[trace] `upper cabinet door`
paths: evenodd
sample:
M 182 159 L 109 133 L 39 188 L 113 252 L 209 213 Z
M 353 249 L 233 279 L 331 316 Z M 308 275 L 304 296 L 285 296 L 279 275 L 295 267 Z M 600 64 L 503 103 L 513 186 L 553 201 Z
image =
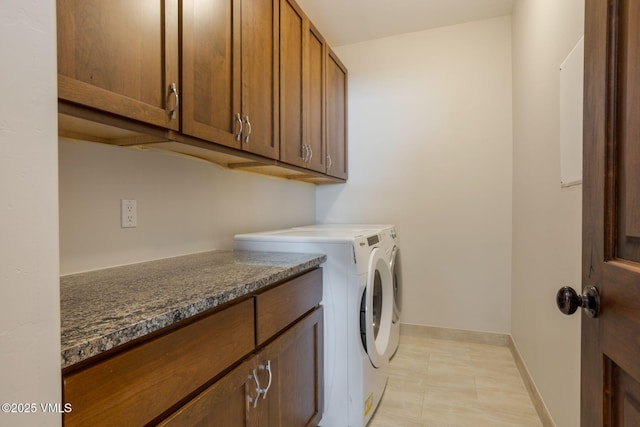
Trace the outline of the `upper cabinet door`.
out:
M 305 141 L 309 145 L 311 154 L 307 167 L 320 172 L 326 172 L 325 117 L 325 73 L 326 43 L 319 32 L 309 21 L 305 31 L 305 81 L 306 105 L 307 109 L 305 129 Z
M 293 0 L 281 0 L 280 9 L 280 159 L 284 162 L 321 172 L 325 172 L 324 119 L 324 49 L 325 43 L 323 38 Z
M 178 0 L 110 0 L 57 0 L 58 64 L 58 95 L 61 99 L 168 129 L 179 130 L 178 98 L 180 93 L 178 66 Z
M 279 156 L 277 112 L 278 101 L 277 90 L 277 60 L 278 50 L 277 0 L 182 0 L 182 65 L 184 93 L 183 114 L 183 132 L 192 136 L 275 159 Z
M 326 79 L 327 84 L 326 93 L 326 105 L 327 153 L 327 174 L 342 179 L 347 179 L 348 175 L 347 142 L 347 70 L 332 50 L 328 49 Z
M 242 148 L 250 152 L 274 159 L 279 159 L 279 133 L 278 112 L 279 98 L 278 94 L 279 80 L 279 0 L 242 0 L 242 109 L 243 127 Z
M 182 26 L 183 118 L 183 133 L 235 148 L 241 148 L 241 119 L 240 97 L 241 93 L 240 68 L 241 64 L 240 23 L 240 0 L 183 0 Z
M 280 5 L 280 160 L 290 164 L 306 167 L 306 161 L 309 151 L 304 139 L 304 114 L 306 110 L 304 106 L 303 73 L 303 60 L 304 56 L 303 45 L 305 22 L 305 17 L 298 5 L 291 0 L 281 0 Z

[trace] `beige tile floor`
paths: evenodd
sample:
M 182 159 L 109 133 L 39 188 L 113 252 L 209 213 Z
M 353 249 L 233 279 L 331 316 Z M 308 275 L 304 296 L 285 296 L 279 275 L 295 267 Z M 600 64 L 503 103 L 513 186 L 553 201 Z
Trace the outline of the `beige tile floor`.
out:
M 515 426 L 542 427 L 509 349 L 505 347 L 412 336 L 402 336 L 399 348 L 390 365 L 390 375 L 386 390 L 379 407 L 368 427 L 510 427 Z

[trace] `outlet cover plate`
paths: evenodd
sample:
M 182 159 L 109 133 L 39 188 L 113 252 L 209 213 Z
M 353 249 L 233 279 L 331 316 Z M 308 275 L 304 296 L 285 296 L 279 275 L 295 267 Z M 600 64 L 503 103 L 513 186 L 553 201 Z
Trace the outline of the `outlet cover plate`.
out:
M 136 200 L 129 200 L 121 199 L 121 228 L 133 228 L 137 227 L 137 204 Z

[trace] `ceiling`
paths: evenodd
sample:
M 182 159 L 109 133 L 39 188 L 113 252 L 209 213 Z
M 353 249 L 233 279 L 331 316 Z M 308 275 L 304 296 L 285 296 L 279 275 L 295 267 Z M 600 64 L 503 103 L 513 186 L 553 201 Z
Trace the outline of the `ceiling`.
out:
M 296 0 L 331 46 L 339 46 L 411 32 L 507 15 L 511 13 L 513 0 Z

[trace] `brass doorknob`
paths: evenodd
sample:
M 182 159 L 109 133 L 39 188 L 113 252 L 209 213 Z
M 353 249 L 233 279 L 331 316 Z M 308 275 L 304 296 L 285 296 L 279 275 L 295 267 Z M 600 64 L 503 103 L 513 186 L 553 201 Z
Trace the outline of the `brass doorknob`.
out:
M 599 291 L 593 286 L 586 286 L 583 290 L 583 295 L 578 295 L 577 293 L 573 288 L 565 286 L 559 290 L 556 296 L 556 302 L 558 307 L 561 312 L 567 315 L 571 315 L 576 311 L 578 307 L 582 307 L 588 316 L 594 318 L 598 316 L 600 306 Z

